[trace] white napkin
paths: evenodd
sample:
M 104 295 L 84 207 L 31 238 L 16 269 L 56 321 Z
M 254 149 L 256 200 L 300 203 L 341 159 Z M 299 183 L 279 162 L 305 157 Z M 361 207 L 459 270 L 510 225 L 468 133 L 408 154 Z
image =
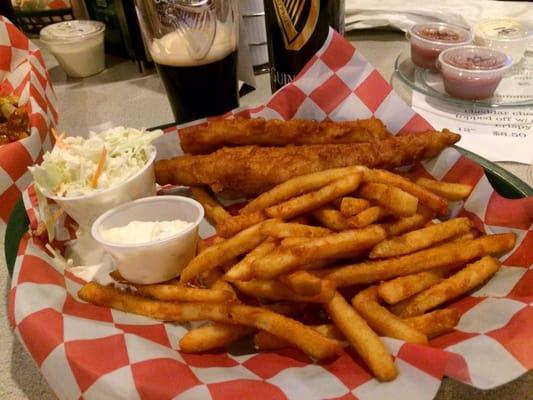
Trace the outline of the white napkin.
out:
M 533 6 L 531 2 L 476 0 L 384 0 L 377 1 L 372 0 L 346 0 L 346 30 L 363 29 L 378 27 L 391 26 L 406 31 L 415 23 L 428 22 L 445 22 L 465 27 L 471 27 L 481 19 L 501 17 L 513 17 L 519 20 L 529 22 L 533 21 Z

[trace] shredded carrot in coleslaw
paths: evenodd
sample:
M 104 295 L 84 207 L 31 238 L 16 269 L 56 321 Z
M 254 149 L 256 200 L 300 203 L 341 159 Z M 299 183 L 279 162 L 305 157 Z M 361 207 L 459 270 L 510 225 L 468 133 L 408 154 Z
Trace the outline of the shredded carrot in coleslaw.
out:
M 92 189 L 97 187 L 98 180 L 102 173 L 103 172 L 106 159 L 107 153 L 105 146 L 103 146 L 101 154 L 96 168 L 91 180 L 91 185 Z

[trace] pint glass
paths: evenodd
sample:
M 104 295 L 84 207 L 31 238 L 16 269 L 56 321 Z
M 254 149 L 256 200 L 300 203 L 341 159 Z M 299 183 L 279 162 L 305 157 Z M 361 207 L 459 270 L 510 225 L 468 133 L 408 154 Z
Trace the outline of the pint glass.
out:
M 222 114 L 238 106 L 237 68 L 238 20 L 236 0 L 135 0 L 142 32 L 148 48 L 165 88 L 176 122 L 181 123 L 209 116 Z
M 307 62 L 321 47 L 328 36 L 329 25 L 342 34 L 344 33 L 344 0 L 264 0 L 267 35 L 269 54 L 271 86 L 273 92 L 289 82 L 294 78 Z

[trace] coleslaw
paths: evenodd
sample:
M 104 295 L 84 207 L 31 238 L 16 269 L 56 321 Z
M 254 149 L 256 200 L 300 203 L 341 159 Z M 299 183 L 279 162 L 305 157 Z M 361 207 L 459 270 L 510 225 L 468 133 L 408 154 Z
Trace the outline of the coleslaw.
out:
M 45 194 L 49 194 L 61 197 L 70 197 L 81 196 L 113 187 L 133 176 L 144 167 L 153 150 L 152 142 L 164 132 L 159 130 L 149 131 L 119 126 L 99 133 L 90 132 L 89 138 L 77 137 L 65 137 L 59 136 L 52 151 L 44 154 L 42 163 L 29 168 L 34 178 L 37 188 Z

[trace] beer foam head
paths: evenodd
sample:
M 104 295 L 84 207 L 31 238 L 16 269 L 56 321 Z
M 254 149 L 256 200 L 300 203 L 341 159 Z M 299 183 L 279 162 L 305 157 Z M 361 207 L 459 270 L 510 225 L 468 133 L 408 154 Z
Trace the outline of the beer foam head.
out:
M 153 39 L 150 49 L 151 56 L 156 63 L 171 66 L 183 67 L 201 65 L 212 63 L 221 59 L 237 49 L 237 36 L 233 24 L 222 24 L 217 21 L 216 32 L 212 45 L 205 57 L 201 59 L 195 59 L 190 53 L 184 38 L 177 32 L 171 32 L 158 39 Z

